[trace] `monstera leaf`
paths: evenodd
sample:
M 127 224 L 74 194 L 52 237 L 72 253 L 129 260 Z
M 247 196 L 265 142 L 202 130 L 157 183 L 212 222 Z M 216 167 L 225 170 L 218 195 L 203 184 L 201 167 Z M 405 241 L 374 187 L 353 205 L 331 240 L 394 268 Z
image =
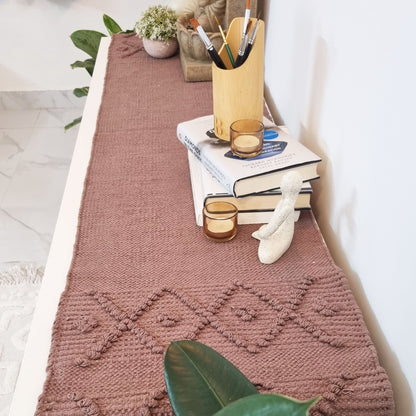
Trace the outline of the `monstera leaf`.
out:
M 319 397 L 305 401 L 299 401 L 282 395 L 272 394 L 260 394 L 256 395 L 248 396 L 233 402 L 215 414 L 214 416 L 306 416 L 309 414 L 309 410 L 319 399 Z
M 192 415 L 205 416 L 211 416 L 215 413 L 234 401 L 240 398 L 258 393 L 256 389 L 244 375 L 232 364 L 214 350 L 204 345 L 194 341 L 185 340 L 171 343 L 166 352 L 164 363 L 166 385 L 170 401 L 176 416 L 188 416 Z

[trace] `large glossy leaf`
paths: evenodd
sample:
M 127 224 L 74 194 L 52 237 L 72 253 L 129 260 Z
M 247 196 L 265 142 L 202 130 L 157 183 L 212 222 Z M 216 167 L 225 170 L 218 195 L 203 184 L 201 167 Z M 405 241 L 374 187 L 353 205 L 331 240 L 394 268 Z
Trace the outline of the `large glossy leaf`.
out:
M 72 33 L 70 37 L 75 46 L 85 52 L 89 55 L 94 59 L 96 59 L 100 42 L 102 37 L 106 37 L 106 35 L 96 31 L 90 30 L 79 30 Z
M 104 24 L 106 27 L 110 36 L 115 33 L 119 33 L 123 31 L 122 30 L 120 26 L 110 17 L 108 15 L 104 14 L 103 16 L 103 20 Z
M 209 347 L 194 341 L 184 340 L 171 343 L 167 350 L 164 362 L 165 380 L 170 401 L 176 416 L 211 416 L 232 402 L 240 398 L 258 393 L 256 389 L 244 375 L 232 364 L 221 355 Z
M 255 394 L 257 395 L 248 396 L 233 402 L 215 414 L 214 416 L 307 416 L 309 413 L 309 409 L 320 399 L 319 397 L 304 401 L 299 401 L 286 396 L 274 394 Z

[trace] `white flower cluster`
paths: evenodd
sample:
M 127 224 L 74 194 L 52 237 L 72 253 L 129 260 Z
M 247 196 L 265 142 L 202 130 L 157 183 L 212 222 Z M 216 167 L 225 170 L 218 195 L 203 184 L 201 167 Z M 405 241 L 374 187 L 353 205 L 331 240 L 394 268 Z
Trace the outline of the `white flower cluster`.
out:
M 174 11 L 166 6 L 157 5 L 148 8 L 142 15 L 140 19 L 135 26 L 135 31 L 139 37 L 156 40 L 168 41 L 168 40 L 176 37 L 176 23 L 177 17 Z

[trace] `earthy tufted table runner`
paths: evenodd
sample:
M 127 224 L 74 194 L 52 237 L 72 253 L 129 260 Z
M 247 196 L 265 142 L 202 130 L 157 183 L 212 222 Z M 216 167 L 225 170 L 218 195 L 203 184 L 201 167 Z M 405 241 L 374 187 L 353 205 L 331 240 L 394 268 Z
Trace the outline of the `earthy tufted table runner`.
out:
M 312 415 L 381 416 L 395 414 L 391 387 L 385 372 L 379 365 L 376 353 L 344 275 L 334 264 L 311 215 L 304 212 L 296 225 L 294 240 L 288 252 L 274 265 L 262 265 L 257 258 L 258 242 L 249 236 L 258 226 L 241 226 L 237 237 L 229 243 L 214 243 L 204 237 L 200 228 L 195 226 L 186 150 L 176 138 L 176 124 L 182 121 L 212 112 L 211 83 L 184 83 L 179 58 L 155 61 L 142 51 L 140 40 L 130 35 L 115 35 L 111 43 L 105 86 L 80 213 L 77 239 L 66 289 L 62 296 L 55 323 L 46 383 L 38 404 L 37 415 L 60 416 L 172 415 L 164 386 L 163 354 L 170 341 L 187 338 L 194 339 L 213 347 L 239 367 L 261 392 L 279 392 L 301 399 L 322 394 L 323 398 L 314 408 Z

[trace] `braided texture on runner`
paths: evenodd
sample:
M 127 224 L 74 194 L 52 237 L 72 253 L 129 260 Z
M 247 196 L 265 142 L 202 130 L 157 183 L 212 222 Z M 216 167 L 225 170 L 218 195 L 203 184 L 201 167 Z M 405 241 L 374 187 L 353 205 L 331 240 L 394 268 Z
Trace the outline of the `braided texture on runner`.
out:
M 114 35 L 111 43 L 105 85 L 79 219 L 78 233 L 66 289 L 63 293 L 55 323 L 47 377 L 37 410 L 37 416 L 173 415 L 163 381 L 163 354 L 172 340 L 193 339 L 211 346 L 232 362 L 263 392 L 276 392 L 303 399 L 321 395 L 322 399 L 311 411 L 312 416 L 393 416 L 394 406 L 390 382 L 379 364 L 376 352 L 343 272 L 334 265 L 311 214 L 305 211 L 296 225 L 294 239 L 290 248 L 274 265 L 262 265 L 257 258 L 258 242 L 250 236 L 258 226 L 241 226 L 235 240 L 220 244 L 209 241 L 195 224 L 186 150 L 176 137 L 176 126 L 179 122 L 212 113 L 212 85 L 208 83 L 184 83 L 178 56 L 164 60 L 151 59 L 141 48 L 141 41 L 133 35 Z

